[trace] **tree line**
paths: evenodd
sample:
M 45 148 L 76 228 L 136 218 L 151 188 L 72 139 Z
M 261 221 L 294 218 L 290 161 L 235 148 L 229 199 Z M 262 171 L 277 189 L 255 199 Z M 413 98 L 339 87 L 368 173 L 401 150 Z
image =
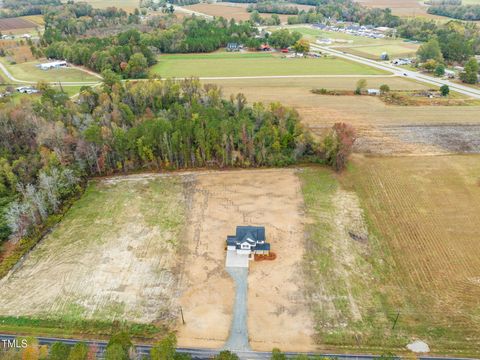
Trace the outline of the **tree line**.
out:
M 480 20 L 480 5 L 435 5 L 429 7 L 427 11 L 430 14 L 444 16 L 462 20 L 473 21 Z
M 328 143 L 317 143 L 302 126 L 296 111 L 276 103 L 266 106 L 259 103 L 249 107 L 245 98 L 241 93 L 224 100 L 220 88 L 214 85 L 202 85 L 195 79 L 180 81 L 149 81 L 121 83 L 118 75 L 109 69 L 105 74 L 105 83 L 101 89 L 83 88 L 74 103 L 66 94 L 39 84 L 42 94 L 40 101 L 34 102 L 27 101 L 17 106 L 11 104 L 0 111 L 0 197 L 3 210 L 0 216 L 2 226 L 1 241 L 11 237 L 20 239 L 40 227 L 51 215 L 60 211 L 64 202 L 79 192 L 84 179 L 93 176 L 141 170 L 168 170 L 199 167 L 241 167 L 284 166 L 303 161 L 315 161 L 327 163 L 338 169 L 343 168 L 345 155 L 338 154 L 345 149 L 344 132 L 334 129 Z
M 248 12 L 258 11 L 260 13 L 286 14 L 290 15 L 299 14 L 299 9 L 294 6 L 290 6 L 267 2 L 261 2 L 263 3 L 250 4 L 247 8 Z
M 450 21 L 447 23 L 436 23 L 435 21 L 423 19 L 412 19 L 404 21 L 397 29 L 397 34 L 402 37 L 427 43 L 433 39 L 436 39 L 441 56 L 444 61 L 448 63 L 458 63 L 462 64 L 469 60 L 475 54 L 480 53 L 480 30 L 475 23 L 468 23 L 457 21 Z
M 39 345 L 38 341 L 33 337 L 19 338 L 18 342 L 22 344 L 26 344 L 26 347 L 19 349 L 0 350 L 0 359 L 9 360 L 95 360 L 102 357 L 106 360 L 135 360 L 140 359 L 163 360 L 191 360 L 192 356 L 189 353 L 177 351 L 177 340 L 175 334 L 168 334 L 154 344 L 151 348 L 148 355 L 144 356 L 139 353 L 133 343 L 131 338 L 127 332 L 117 332 L 112 335 L 107 344 L 105 352 L 102 355 L 98 344 L 92 344 L 88 345 L 84 342 L 79 342 L 72 346 L 61 342 L 55 342 L 51 345 Z M 239 360 L 239 356 L 235 353 L 228 350 L 223 350 L 212 356 L 211 360 Z M 277 348 L 275 348 L 271 351 L 270 360 L 287 360 L 287 355 Z M 311 356 L 300 354 L 289 358 L 293 360 L 325 360 L 328 359 L 320 356 Z M 381 355 L 380 360 L 393 360 L 397 358 L 394 354 Z
M 39 15 L 44 13 L 47 8 L 61 5 L 61 0 L 3 0 L 2 3 L 2 8 L 0 11 L 0 18 L 10 18 L 22 16 L 33 15 Z

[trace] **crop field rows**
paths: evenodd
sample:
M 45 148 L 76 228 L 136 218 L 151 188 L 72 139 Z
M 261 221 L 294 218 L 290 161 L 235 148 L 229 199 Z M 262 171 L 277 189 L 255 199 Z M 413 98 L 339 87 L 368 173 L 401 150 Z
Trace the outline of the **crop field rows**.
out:
M 10 30 L 25 29 L 29 29 L 34 28 L 38 25 L 25 19 L 19 18 L 2 18 L 4 19 L 0 19 L 0 31 L 4 32 L 8 32 Z
M 480 294 L 480 273 L 479 244 L 476 240 L 480 219 L 478 175 L 479 168 L 477 156 L 444 156 L 440 157 L 378 158 L 357 159 L 356 166 L 362 168 L 354 174 L 355 187 L 361 198 L 371 221 L 385 245 L 386 259 L 390 259 L 391 271 L 386 281 L 395 286 L 384 288 L 385 293 L 393 307 L 401 311 L 403 317 L 401 327 L 418 334 L 427 329 L 426 336 L 441 336 L 444 344 L 460 343 L 463 337 L 469 337 L 470 345 L 462 343 L 463 347 L 474 349 L 480 343 L 477 305 Z

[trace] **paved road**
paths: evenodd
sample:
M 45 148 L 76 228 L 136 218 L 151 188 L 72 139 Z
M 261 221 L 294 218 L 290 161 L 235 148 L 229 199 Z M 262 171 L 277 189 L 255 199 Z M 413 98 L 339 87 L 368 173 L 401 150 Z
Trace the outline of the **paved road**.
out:
M 69 339 L 49 337 L 36 337 L 41 345 L 50 345 L 56 342 L 61 342 L 71 346 L 82 341 L 88 345 L 95 344 L 99 350 L 98 355 L 101 357 L 104 353 L 107 343 L 104 341 Z M 301 354 L 313 356 L 313 355 L 318 356 L 341 360 L 375 360 L 379 358 L 379 355 L 360 354 L 343 354 L 321 353 L 315 353 L 311 352 L 307 353 L 291 352 L 286 352 L 287 356 L 293 356 Z M 177 348 L 177 351 L 181 353 L 187 353 L 191 355 L 193 359 L 205 360 L 210 359 L 220 352 L 215 349 L 191 348 Z M 271 352 L 241 351 L 237 353 L 242 360 L 270 360 Z M 418 360 L 480 360 L 475 358 L 436 357 L 424 356 L 418 356 Z M 148 356 L 152 345 L 136 345 L 137 353 L 140 355 L 144 355 Z M 13 340 L 16 336 L 5 334 L 0 334 L 0 345 L 2 344 L 2 340 Z
M 226 270 L 235 281 L 235 299 L 233 313 L 233 317 L 231 325 L 229 337 L 224 347 L 226 349 L 234 351 L 249 351 L 250 349 L 248 337 L 248 329 L 247 325 L 248 311 L 247 307 L 248 285 L 248 268 L 238 267 L 226 267 Z
M 323 52 L 363 64 L 383 70 L 389 71 L 398 76 L 403 76 L 415 80 L 437 86 L 448 85 L 450 89 L 462 94 L 478 99 L 480 99 L 480 89 L 475 89 L 443 79 L 434 78 L 415 71 L 406 70 L 392 65 L 375 61 L 358 56 L 345 53 L 328 47 L 311 44 L 311 48 L 315 50 L 319 50 Z

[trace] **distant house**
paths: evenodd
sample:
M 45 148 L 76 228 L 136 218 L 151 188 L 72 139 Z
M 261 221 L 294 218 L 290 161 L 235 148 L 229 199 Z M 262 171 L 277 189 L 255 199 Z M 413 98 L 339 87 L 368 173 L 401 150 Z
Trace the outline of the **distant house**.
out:
M 51 62 L 39 64 L 36 66 L 43 70 L 47 70 L 57 68 L 68 67 L 68 63 L 65 61 L 55 61 Z
M 26 94 L 31 94 L 38 93 L 39 91 L 39 90 L 33 87 L 29 86 L 20 86 L 22 87 L 17 87 L 16 90 L 18 92 Z
M 237 255 L 248 255 L 248 259 L 252 259 L 254 254 L 263 255 L 269 255 L 270 251 L 270 244 L 265 241 L 265 227 L 249 226 L 237 226 L 235 235 L 227 236 L 227 251 L 235 251 Z
M 444 75 L 448 78 L 453 78 L 451 79 L 455 78 L 456 74 L 456 72 L 452 70 L 445 69 Z
M 260 46 L 260 50 L 263 51 L 271 51 L 271 47 L 267 44 L 263 44 Z
M 380 90 L 378 89 L 367 89 L 368 96 L 369 95 L 380 95 Z
M 228 43 L 226 47 L 226 50 L 230 52 L 235 52 L 240 51 L 241 47 L 238 43 L 235 43 L 231 42 L 233 43 Z
M 391 30 L 391 28 L 383 26 L 379 26 L 381 27 L 376 27 L 375 30 L 381 32 L 387 32 Z
M 401 58 L 397 59 L 394 59 L 392 62 L 392 64 L 401 66 L 402 65 L 408 65 L 412 64 L 412 60 L 407 58 Z

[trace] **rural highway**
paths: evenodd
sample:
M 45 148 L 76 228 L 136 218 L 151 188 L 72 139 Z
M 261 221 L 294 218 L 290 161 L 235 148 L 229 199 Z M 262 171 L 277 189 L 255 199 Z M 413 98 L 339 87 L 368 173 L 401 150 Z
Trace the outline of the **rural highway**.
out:
M 96 345 L 98 348 L 98 356 L 102 359 L 108 342 L 103 341 L 98 341 L 75 339 L 68 339 L 49 337 L 37 337 L 40 345 L 50 345 L 56 342 L 60 342 L 72 346 L 82 341 L 88 345 Z M 318 356 L 341 360 L 374 360 L 379 358 L 379 355 L 357 354 L 343 354 L 321 353 L 314 353 L 284 352 L 288 357 L 292 357 L 298 355 Z M 177 348 L 177 352 L 190 354 L 194 360 L 207 360 L 218 354 L 220 350 L 216 349 L 192 348 Z M 271 356 L 271 352 L 247 351 L 234 351 L 242 360 L 270 360 Z M 472 358 L 438 357 L 424 356 L 419 355 L 416 359 L 421 360 L 472 360 Z M 136 344 L 137 355 L 143 355 L 148 357 L 150 353 L 151 345 L 140 345 Z M 3 345 L 3 340 L 14 340 L 17 336 L 6 334 L 0 334 L 0 345 Z
M 480 89 L 476 89 L 452 82 L 448 80 L 434 78 L 415 71 L 407 70 L 388 64 L 379 62 L 354 55 L 349 54 L 327 47 L 311 43 L 310 48 L 339 57 L 366 65 L 379 69 L 391 72 L 395 75 L 400 76 L 437 86 L 448 85 L 450 89 L 459 93 L 469 96 L 473 98 L 480 99 Z

